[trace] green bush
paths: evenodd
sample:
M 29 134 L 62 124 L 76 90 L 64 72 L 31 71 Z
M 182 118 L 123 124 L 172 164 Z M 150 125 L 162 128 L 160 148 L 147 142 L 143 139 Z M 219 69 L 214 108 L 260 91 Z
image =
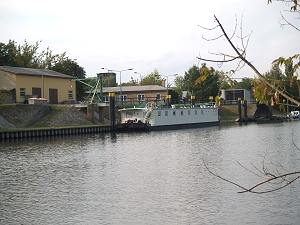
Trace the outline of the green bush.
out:
M 4 96 L 1 90 L 0 91 L 0 104 L 3 104 L 5 102 L 6 98 L 5 94 Z

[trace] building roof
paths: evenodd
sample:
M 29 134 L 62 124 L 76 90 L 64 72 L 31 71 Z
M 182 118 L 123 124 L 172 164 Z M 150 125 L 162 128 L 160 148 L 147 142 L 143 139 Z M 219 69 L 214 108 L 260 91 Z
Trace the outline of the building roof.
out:
M 18 75 L 22 75 L 39 76 L 45 76 L 61 78 L 66 78 L 73 79 L 76 77 L 50 70 L 28 68 L 18 67 L 0 66 L 0 70 L 4 71 Z
M 122 92 L 143 92 L 160 91 L 166 91 L 166 87 L 161 86 L 157 85 L 144 85 L 146 86 L 140 85 L 142 86 L 122 86 Z M 119 86 L 117 87 L 103 87 L 102 92 L 105 93 L 118 93 L 120 92 L 120 88 Z

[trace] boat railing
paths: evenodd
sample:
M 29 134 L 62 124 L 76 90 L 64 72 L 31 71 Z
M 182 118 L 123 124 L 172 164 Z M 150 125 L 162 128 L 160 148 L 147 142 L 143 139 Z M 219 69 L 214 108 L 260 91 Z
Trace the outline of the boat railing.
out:
M 152 111 L 152 108 L 148 108 L 148 110 L 144 118 L 144 122 L 146 125 L 149 121 L 148 120 Z

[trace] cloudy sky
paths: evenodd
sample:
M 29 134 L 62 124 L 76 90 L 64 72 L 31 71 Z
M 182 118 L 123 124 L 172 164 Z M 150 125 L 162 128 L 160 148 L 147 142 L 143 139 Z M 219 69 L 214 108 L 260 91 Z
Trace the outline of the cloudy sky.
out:
M 207 42 L 201 37 L 214 38 L 220 35 L 220 30 L 210 31 L 202 29 L 199 25 L 209 28 L 215 27 L 214 15 L 216 15 L 230 36 L 238 20 L 237 34 L 240 35 L 240 25 L 242 20 L 243 36 L 252 33 L 248 44 L 247 59 L 253 63 L 262 74 L 271 68 L 271 62 L 280 56 L 287 57 L 300 52 L 300 33 L 289 27 L 281 28 L 278 22 L 280 18 L 280 11 L 290 8 L 283 3 L 275 3 L 268 5 L 266 0 L 216 0 L 212 1 L 196 0 L 175 1 L 171 0 L 89 0 L 82 1 L 55 0 L 0 0 L 0 25 L 1 29 L 0 42 L 7 43 L 9 39 L 13 40 L 22 45 L 25 39 L 31 44 L 42 39 L 39 50 L 45 50 L 48 46 L 56 54 L 60 54 L 66 51 L 69 57 L 77 60 L 78 64 L 84 67 L 88 77 L 93 77 L 100 72 L 106 72 L 102 67 L 112 70 L 124 70 L 133 67 L 133 71 L 122 72 L 122 82 L 128 82 L 131 76 L 135 79 L 145 76 L 157 69 L 161 75 L 182 74 L 192 66 L 199 64 L 198 56 L 209 58 L 213 57 L 212 53 L 224 52 L 229 54 L 233 54 L 227 42 L 223 39 Z M 254 77 L 254 72 L 250 69 L 245 67 L 233 76 L 237 78 Z M 220 67 L 215 64 L 208 63 L 208 65 L 225 72 L 235 68 L 236 63 L 227 64 Z M 241 47 L 240 41 L 236 38 L 235 43 Z M 173 77 L 169 77 L 170 83 Z

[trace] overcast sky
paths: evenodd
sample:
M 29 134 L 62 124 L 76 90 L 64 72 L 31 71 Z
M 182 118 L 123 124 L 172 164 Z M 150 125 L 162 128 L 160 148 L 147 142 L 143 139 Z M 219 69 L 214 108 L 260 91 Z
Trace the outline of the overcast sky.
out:
M 242 16 L 243 16 L 243 36 L 252 32 L 248 45 L 247 59 L 253 63 L 262 74 L 271 68 L 271 62 L 280 56 L 287 57 L 300 52 L 300 33 L 289 27 L 281 28 L 278 22 L 280 18 L 280 11 L 289 8 L 286 4 L 275 2 L 269 5 L 266 0 L 216 0 L 212 1 L 194 0 L 175 1 L 171 0 L 89 0 L 82 1 L 56 0 L 0 0 L 0 42 L 7 43 L 9 39 L 13 40 L 22 45 L 25 39 L 31 44 L 42 39 L 39 51 L 45 50 L 48 46 L 56 54 L 60 54 L 66 51 L 68 56 L 72 59 L 76 59 L 79 65 L 85 68 L 88 77 L 93 77 L 100 72 L 107 72 L 107 70 L 101 70 L 102 66 L 111 70 L 124 70 L 133 67 L 133 71 L 122 72 L 122 82 L 127 82 L 132 75 L 135 80 L 147 75 L 157 69 L 161 75 L 182 74 L 191 67 L 199 63 L 197 56 L 209 58 L 213 57 L 210 53 L 224 52 L 229 54 L 233 53 L 228 44 L 224 39 L 208 42 L 201 38 L 203 34 L 206 38 L 214 38 L 220 35 L 220 30 L 210 32 L 199 27 L 198 25 L 210 28 L 215 27 L 214 15 L 216 15 L 230 36 L 238 19 L 238 35 Z M 237 78 L 254 77 L 254 72 L 246 67 L 233 76 Z M 225 72 L 235 68 L 236 63 L 227 64 L 219 68 L 216 64 L 207 63 L 208 65 Z M 236 38 L 236 44 L 241 45 Z M 174 77 L 169 77 L 171 83 Z

